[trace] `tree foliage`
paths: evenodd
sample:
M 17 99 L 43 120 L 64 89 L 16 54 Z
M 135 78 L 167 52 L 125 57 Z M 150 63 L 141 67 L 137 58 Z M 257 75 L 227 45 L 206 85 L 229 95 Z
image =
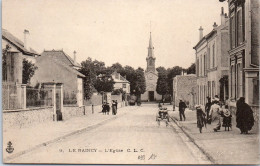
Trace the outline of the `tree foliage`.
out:
M 94 86 L 98 92 L 112 92 L 114 89 L 114 82 L 111 76 L 105 75 L 101 75 L 103 76 L 98 76 L 98 77 L 95 82 L 94 85 Z
M 196 74 L 196 67 L 195 63 L 192 63 L 191 66 L 186 69 L 188 75 L 189 74 Z
M 25 84 L 29 84 L 30 82 L 30 80 L 35 73 L 35 71 L 39 68 L 36 66 L 31 62 L 25 59 L 23 59 L 23 68 L 22 83 Z
M 156 92 L 159 94 L 164 96 L 164 95 L 168 94 L 169 90 L 168 81 L 167 73 L 166 69 L 161 69 L 163 70 L 159 70 L 158 75 L 157 83 L 156 88 Z

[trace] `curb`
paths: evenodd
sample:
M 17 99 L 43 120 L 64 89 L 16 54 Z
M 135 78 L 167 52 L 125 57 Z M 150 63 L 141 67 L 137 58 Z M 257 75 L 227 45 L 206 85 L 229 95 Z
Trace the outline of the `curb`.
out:
M 206 151 L 208 150 L 205 150 L 201 144 L 192 137 L 186 129 L 182 127 L 178 121 L 176 121 L 176 119 L 171 116 L 170 117 L 173 121 L 183 132 L 190 140 L 201 152 L 205 155 L 210 162 L 212 162 L 212 164 L 218 164 L 216 160 L 211 156 L 209 152 Z
M 107 123 L 110 121 L 114 120 L 121 117 L 125 115 L 127 113 L 124 113 L 124 114 L 107 119 L 95 124 L 87 126 L 87 127 L 77 130 L 62 136 L 58 137 L 46 142 L 36 145 L 29 149 L 18 152 L 14 154 L 3 159 L 3 163 L 7 163 L 7 161 L 14 159 L 32 151 L 36 150 L 37 149 L 48 145 L 56 142 L 71 136 L 77 134 L 81 133 L 82 132 L 88 131 L 98 127 Z

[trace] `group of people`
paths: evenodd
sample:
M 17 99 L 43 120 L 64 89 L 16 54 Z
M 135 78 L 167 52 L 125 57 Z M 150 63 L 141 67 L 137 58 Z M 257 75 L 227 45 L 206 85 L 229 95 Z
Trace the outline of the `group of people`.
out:
M 102 106 L 102 113 L 106 115 L 106 114 L 109 115 L 110 109 L 110 104 L 108 102 L 104 102 Z M 117 100 L 112 100 L 112 115 L 116 115 L 117 113 L 117 108 L 118 104 Z
M 225 127 L 225 131 L 230 128 L 231 130 L 232 124 L 232 116 L 227 104 L 225 103 L 221 103 L 219 100 L 218 96 L 216 95 L 212 102 L 210 97 L 207 97 L 208 100 L 205 106 L 205 110 L 201 105 L 195 105 L 197 116 L 197 127 L 198 127 L 201 134 L 202 130 L 202 127 L 206 126 L 207 124 L 211 124 L 212 121 L 217 121 L 217 123 L 213 130 L 216 132 L 220 130 L 221 128 L 221 123 L 223 128 L 224 127 Z M 244 97 L 240 97 L 236 104 L 237 109 L 236 114 L 236 123 L 237 123 L 236 127 L 240 129 L 242 135 L 243 134 L 248 134 L 248 131 L 252 129 L 254 122 L 253 112 L 249 105 L 245 103 L 245 99 Z M 181 117 L 181 112 L 180 115 Z

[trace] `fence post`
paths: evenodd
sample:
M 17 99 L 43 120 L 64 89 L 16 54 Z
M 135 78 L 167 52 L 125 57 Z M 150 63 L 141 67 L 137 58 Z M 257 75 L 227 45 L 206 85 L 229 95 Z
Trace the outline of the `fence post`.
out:
M 10 102 L 9 104 L 10 100 L 10 93 L 9 86 L 11 86 L 7 84 L 7 97 L 8 95 L 7 100 L 8 98 L 7 102 L 8 100 L 7 104 L 8 103 L 7 107 L 9 110 L 10 106 Z
M 23 97 L 24 95 L 23 100 L 23 109 L 26 109 L 27 108 L 26 103 L 27 99 L 26 92 L 26 85 L 22 85 L 23 95 L 24 93 Z
M 92 103 L 92 114 L 94 114 L 94 105 Z

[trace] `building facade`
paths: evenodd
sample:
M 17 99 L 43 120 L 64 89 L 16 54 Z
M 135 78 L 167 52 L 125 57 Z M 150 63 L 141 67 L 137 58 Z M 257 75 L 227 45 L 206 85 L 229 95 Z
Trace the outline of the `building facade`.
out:
M 181 100 L 185 102 L 190 109 L 193 109 L 195 105 L 196 98 L 195 91 L 196 93 L 197 84 L 196 86 L 197 80 L 196 75 L 194 74 L 191 74 L 187 75 L 177 75 L 173 80 L 173 98 L 174 106 L 178 106 L 179 101 Z
M 36 62 L 35 64 L 38 68 L 35 72 L 35 73 L 31 80 L 32 85 L 41 84 L 47 82 L 54 82 L 63 83 L 63 99 L 64 105 L 72 105 L 82 106 L 83 104 L 83 97 L 84 93 L 83 86 L 83 79 L 85 76 L 76 70 L 79 66 L 79 64 L 78 64 L 71 59 L 63 50 L 53 50 L 49 51 L 44 51 L 41 55 L 40 57 L 36 58 Z
M 156 71 L 155 62 L 156 59 L 154 55 L 154 47 L 153 47 L 151 34 L 150 32 L 150 37 L 148 51 L 148 55 L 146 58 L 147 63 L 147 67 L 145 71 L 146 90 L 146 92 L 145 93 L 141 95 L 141 100 L 144 101 L 152 101 L 161 100 L 162 98 L 163 97 L 156 92 L 156 88 L 158 76 L 158 72 Z
M 230 77 L 229 78 L 229 94 L 231 105 L 235 105 L 236 100 L 240 97 L 245 97 L 246 102 L 253 107 L 259 108 L 259 0 L 228 0 L 229 10 L 230 28 L 229 32 L 230 36 L 229 59 L 230 63 L 229 64 L 230 67 L 229 72 Z
M 229 71 L 228 64 L 228 46 L 229 42 L 228 29 L 228 18 L 226 14 L 224 14 L 224 10 L 222 7 L 220 16 L 221 20 L 221 24 L 218 26 L 215 22 L 213 25 L 213 29 L 210 33 L 203 37 L 203 30 L 200 26 L 200 40 L 194 48 L 196 52 L 196 64 L 197 86 L 197 92 L 196 96 L 197 100 L 195 103 L 205 105 L 206 103 L 206 97 L 211 97 L 211 100 L 216 94 L 223 102 L 228 96 L 228 69 Z
M 130 82 L 125 79 L 127 78 L 124 78 L 124 77 L 119 74 L 121 73 L 113 72 L 112 75 L 111 75 L 114 81 L 114 89 L 121 89 L 127 93 L 125 94 L 130 94 Z

